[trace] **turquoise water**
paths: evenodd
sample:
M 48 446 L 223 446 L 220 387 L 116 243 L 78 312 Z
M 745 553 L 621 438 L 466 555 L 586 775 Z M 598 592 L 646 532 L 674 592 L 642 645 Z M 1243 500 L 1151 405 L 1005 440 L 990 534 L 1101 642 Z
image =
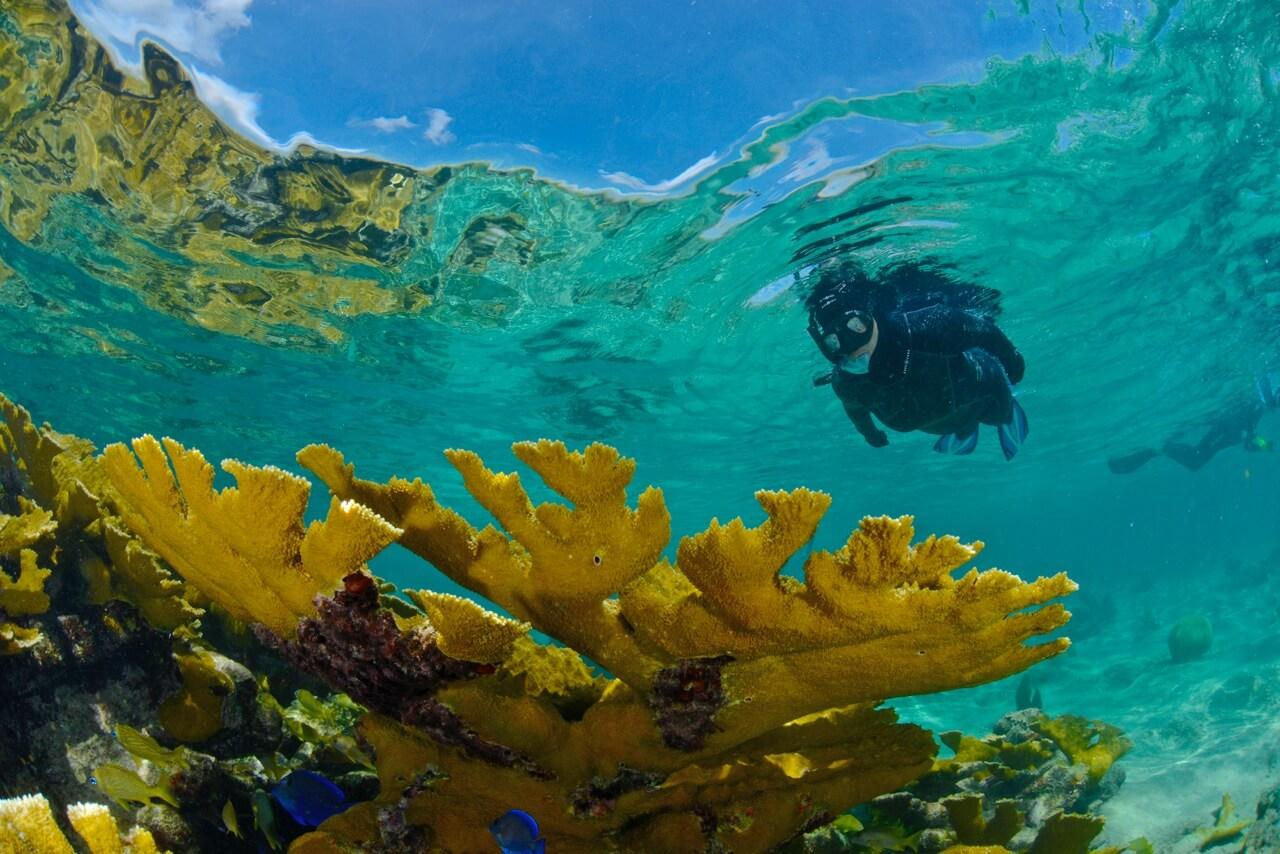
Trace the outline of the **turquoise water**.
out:
M 547 436 L 580 446 L 599 439 L 638 459 L 637 483 L 663 487 L 678 535 L 700 531 L 711 517 L 760 520 L 754 490 L 811 486 L 835 497 L 815 547 L 837 547 L 862 514 L 915 514 L 918 528 L 987 542 L 981 562 L 1029 576 L 1066 570 L 1079 582 L 1077 647 L 1040 674 L 1051 709 L 1110 719 L 1134 736 L 1130 790 L 1206 817 L 1227 785 L 1248 805 L 1273 775 L 1261 745 L 1277 731 L 1273 710 L 1215 722 L 1196 711 L 1216 682 L 1236 670 L 1276 678 L 1280 456 L 1227 449 L 1196 474 L 1159 459 L 1128 478 L 1110 475 L 1105 459 L 1188 430 L 1252 389 L 1255 370 L 1280 361 L 1280 147 L 1280 26 L 1269 3 L 1159 2 L 1125 30 L 1098 32 L 1080 53 L 991 60 L 978 80 L 853 99 L 824 98 L 744 134 L 745 144 L 677 195 L 645 198 L 583 193 L 527 170 L 503 171 L 477 164 L 417 175 L 399 223 L 385 239 L 341 242 L 297 230 L 235 243 L 206 206 L 165 205 L 163 190 L 140 184 L 129 201 L 65 190 L 87 163 L 41 174 L 23 140 L 62 108 L 49 100 L 0 115 L 0 178 L 5 180 L 0 253 L 0 390 L 59 428 L 104 444 L 147 432 L 171 435 L 207 454 L 293 468 L 292 453 L 311 441 L 338 446 L 366 477 L 423 476 L 449 505 L 472 509 L 441 449 L 473 448 L 495 468 L 515 469 L 511 442 Z M 850 252 L 872 264 L 927 256 L 1004 292 L 1003 327 L 1029 362 L 1020 396 L 1032 429 L 1022 454 L 1006 464 L 989 432 L 972 458 L 931 454 L 932 437 L 893 434 L 887 449 L 866 448 L 829 392 L 809 383 L 823 363 L 805 332 L 802 277 L 816 261 Z M 1207 611 L 1220 637 L 1210 659 L 1118 690 L 1097 675 L 1120 660 L 1159 661 L 1167 625 L 1189 612 Z M 984 729 L 1012 703 L 1013 685 L 899 703 L 909 719 L 940 728 Z M 414 558 L 388 553 L 373 568 L 400 585 L 445 584 Z M 1157 837 L 1168 815 L 1129 808 L 1116 799 L 1117 822 Z M 1171 773 L 1197 766 L 1210 782 L 1173 791 Z M 1166 733 L 1180 714 L 1198 723 L 1189 742 Z M 233 300 L 214 283 L 234 280 L 249 298 Z M 1280 417 L 1272 413 L 1259 430 L 1280 440 Z M 12 39 L 16 20 L 0 10 L 0 35 Z M 13 200 L 49 199 L 37 215 Z M 1240 588 L 1247 573 L 1263 573 L 1262 586 Z

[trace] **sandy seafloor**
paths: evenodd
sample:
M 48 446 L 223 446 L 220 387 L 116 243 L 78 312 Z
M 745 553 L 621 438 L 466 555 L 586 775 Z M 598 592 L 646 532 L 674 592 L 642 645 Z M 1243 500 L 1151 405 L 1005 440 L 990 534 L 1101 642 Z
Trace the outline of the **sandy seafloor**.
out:
M 1240 820 L 1253 819 L 1260 794 L 1280 783 L 1280 572 L 1280 552 L 1264 560 L 1205 568 L 1194 582 L 1184 575 L 1172 584 L 1117 590 L 1112 598 L 1095 588 L 1071 596 L 1073 648 L 1064 655 L 1031 669 L 1048 714 L 1081 714 L 1120 726 L 1135 745 L 1119 763 L 1126 775 L 1122 787 L 1102 810 L 1108 821 L 1102 839 L 1114 845 L 1144 835 L 1158 852 L 1174 854 L 1200 850 L 1195 829 L 1212 825 L 1225 792 L 1233 798 Z M 954 728 L 981 734 L 1014 705 L 1019 676 L 993 684 L 940 695 L 896 701 L 902 719 L 940 731 Z M 1210 619 L 1214 633 L 1212 649 L 1200 660 L 1172 664 L 1167 641 L 1169 627 L 1182 616 L 1200 612 Z M 1212 850 L 1240 851 L 1239 841 Z

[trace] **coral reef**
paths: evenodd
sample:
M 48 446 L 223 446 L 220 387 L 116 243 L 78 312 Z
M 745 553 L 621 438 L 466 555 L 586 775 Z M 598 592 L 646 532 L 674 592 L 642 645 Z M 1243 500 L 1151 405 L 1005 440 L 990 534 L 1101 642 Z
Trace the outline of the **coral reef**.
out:
M 353 573 L 344 580 L 346 587 L 331 598 L 321 596 L 317 617 L 302 620 L 294 640 L 282 640 L 261 626 L 258 636 L 296 666 L 342 688 L 355 700 L 371 709 L 428 732 L 439 743 L 461 747 L 468 755 L 506 768 L 518 763 L 512 750 L 473 737 L 457 716 L 435 696 L 448 683 L 493 673 L 494 665 L 478 664 L 447 656 L 434 641 L 429 627 L 424 624 L 403 633 L 389 610 L 379 608 L 379 594 L 373 579 L 364 573 Z M 537 768 L 526 764 L 526 769 L 536 774 Z
M 952 575 L 982 547 L 935 537 L 913 546 L 911 519 L 866 519 L 839 552 L 814 552 L 805 564 L 803 583 L 780 573 L 787 560 L 812 537 L 830 499 L 805 489 L 756 495 L 769 518 L 754 529 L 737 520 L 680 541 L 674 565 L 660 558 L 671 533 L 662 494 L 650 487 L 632 509 L 625 497 L 635 464 L 602 444 L 574 454 L 555 442 L 519 443 L 514 452 L 572 505 L 532 505 L 517 476 L 494 474 L 469 452 L 447 452 L 471 492 L 507 530 L 478 530 L 439 504 L 422 482 L 369 483 L 331 449 L 313 445 L 298 455 L 334 492 L 327 521 L 303 528 L 307 483 L 281 471 L 225 462 L 238 487 L 215 492 L 211 468 L 196 451 L 148 437 L 106 449 L 101 463 L 121 501 L 121 518 L 189 583 L 241 621 L 280 656 L 372 709 L 357 728 L 374 750 L 381 786 L 376 799 L 355 806 L 296 843 L 305 850 L 396 845 L 425 837 L 452 851 L 488 847 L 487 823 L 516 804 L 535 811 L 549 845 L 558 850 L 702 850 L 706 845 L 763 851 L 929 770 L 934 748 L 927 734 L 874 707 L 882 698 L 980 683 L 1015 672 L 1065 649 L 1065 638 L 1030 647 L 1024 641 L 1062 626 L 1068 615 L 1053 599 L 1075 589 L 1064 574 L 1027 584 L 1000 570 Z M 386 601 L 362 563 L 394 539 L 519 619 L 503 619 L 466 600 L 419 590 Z M 532 640 L 531 626 L 566 644 L 556 648 Z
M 1068 615 L 1051 600 L 1075 588 L 1063 575 L 1027 584 L 1001 571 L 953 573 L 979 551 L 946 536 L 913 544 L 911 519 L 865 519 L 840 551 L 811 553 L 799 581 L 781 568 L 811 537 L 830 500 L 807 490 L 758 494 L 768 518 L 754 529 L 737 520 L 680 540 L 673 563 L 660 558 L 671 534 L 662 494 L 651 487 L 630 507 L 625 492 L 635 465 L 603 445 L 576 454 L 552 442 L 518 444 L 515 451 L 571 504 L 532 506 L 516 475 L 495 475 L 470 453 L 448 452 L 472 492 L 506 528 L 478 530 L 439 504 L 421 482 L 368 483 L 332 449 L 311 446 L 299 456 L 334 492 L 325 520 L 305 523 L 310 483 L 280 470 L 224 462 L 237 486 L 216 491 L 212 467 L 195 451 L 148 437 L 94 455 L 90 444 L 34 425 L 25 411 L 0 398 L 0 553 L 0 602 L 7 625 L 32 634 L 0 674 L 9 704 L 1 780 L 9 792 L 41 792 L 59 806 L 106 798 L 112 803 L 75 814 L 85 827 L 138 825 L 170 851 L 292 846 L 297 850 L 488 850 L 488 823 L 515 805 L 533 811 L 555 851 L 768 851 L 930 771 L 936 747 L 927 732 L 876 706 L 885 697 L 978 683 L 1014 672 L 1066 648 L 1063 638 L 1028 647 L 1025 641 L 1061 626 Z M 509 612 L 512 620 L 467 599 L 426 590 L 395 591 L 369 574 L 366 561 L 396 540 Z M 312 831 L 274 803 L 271 787 L 298 769 L 334 780 L 351 806 Z M 1011 744 L 1000 750 L 1010 766 L 1039 761 L 1038 747 Z M 538 640 L 536 628 L 565 645 Z
M 1131 748 L 1132 744 L 1118 728 L 1102 722 L 1089 720 L 1077 716 L 1065 715 L 1054 719 L 1042 716 L 1033 723 L 1033 727 L 1037 732 L 1053 741 L 1060 750 L 1068 756 L 1072 763 L 1082 765 L 1087 768 L 1090 781 L 1096 785 L 1106 776 L 1115 761 Z
M 31 639 L 0 668 L 0 692 L 5 698 L 5 713 L 0 718 L 0 789 L 13 794 L 38 792 L 58 806 L 58 816 L 72 803 L 111 799 L 110 811 L 118 822 L 148 828 L 161 848 L 177 851 L 226 849 L 221 813 L 225 803 L 249 816 L 254 795 L 295 767 L 332 770 L 353 791 L 370 797 L 371 761 L 352 740 L 350 711 L 331 717 L 331 708 L 350 708 L 305 691 L 307 708 L 282 707 L 266 689 L 264 673 L 279 674 L 285 694 L 300 684 L 245 631 L 237 641 L 233 622 L 213 610 L 203 613 L 190 601 L 197 597 L 133 536 L 115 513 L 118 497 L 103 477 L 91 444 L 33 424 L 26 411 L 0 396 L 0 623 Z M 176 754 L 153 739 L 196 741 L 200 750 Z M 330 718 L 347 721 L 342 732 L 318 733 L 314 727 Z M 88 826 L 105 826 L 97 808 L 77 813 Z M 316 737 L 298 737 L 304 719 Z M 253 670 L 231 658 L 245 655 Z
M 933 770 L 899 792 L 881 796 L 829 826 L 813 832 L 786 850 L 800 852 L 899 850 L 929 854 L 964 851 L 1009 852 L 1051 852 L 1055 854 L 1084 854 L 1089 851 L 1150 853 L 1150 846 L 1141 838 L 1119 847 L 1091 848 L 1091 843 L 1103 829 L 1103 820 L 1092 813 L 1117 790 L 1124 776 L 1110 766 L 1103 777 L 1095 776 L 1091 757 L 1075 756 L 1047 733 L 1072 733 L 1062 741 L 1073 746 L 1076 733 L 1104 731 L 1113 745 L 1120 743 L 1120 734 L 1107 726 L 1070 717 L 1050 718 L 1034 708 L 1011 713 L 997 722 L 992 733 L 979 739 L 956 732 L 942 733 L 941 740 L 955 755 L 935 761 Z
M 19 639 L 22 654 L 10 657 L 0 672 L 0 689 L 6 698 L 6 713 L 0 721 L 0 757 L 9 769 L 4 778 L 9 792 L 41 791 L 63 805 L 98 796 L 86 778 L 110 739 L 100 723 L 109 708 L 134 723 L 144 724 L 166 693 L 177 688 L 170 640 L 164 631 L 189 625 L 200 612 L 186 598 L 186 588 L 126 531 L 109 508 L 111 494 L 88 443 L 33 424 L 27 412 L 0 395 L 0 514 L 0 605 L 7 653 Z M 84 727 L 73 739 L 68 731 Z

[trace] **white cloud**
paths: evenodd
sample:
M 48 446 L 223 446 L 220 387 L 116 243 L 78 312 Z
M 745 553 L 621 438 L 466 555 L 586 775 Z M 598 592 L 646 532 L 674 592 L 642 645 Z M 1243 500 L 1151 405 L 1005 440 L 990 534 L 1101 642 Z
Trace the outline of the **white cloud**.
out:
M 388 134 L 418 126 L 405 115 L 395 117 L 377 117 L 365 120 L 352 120 L 348 122 L 348 127 L 357 127 L 370 128 L 380 133 Z
M 254 141 L 276 152 L 291 151 L 301 144 L 345 154 L 359 154 L 363 149 L 340 148 L 316 140 L 309 132 L 296 133 L 283 143 L 272 138 L 257 122 L 262 100 L 259 94 L 241 90 L 216 76 L 192 67 L 188 70 L 200 100 L 228 124 Z
M 266 146 L 278 152 L 291 152 L 299 146 L 304 145 L 342 155 L 360 155 L 365 153 L 367 149 L 357 148 L 341 147 L 319 140 L 310 133 L 305 131 L 293 133 L 284 143 L 272 141 Z
M 600 172 L 601 176 L 612 183 L 643 193 L 665 193 L 681 185 L 705 171 L 715 164 L 719 158 L 717 154 L 712 153 L 699 160 L 675 177 L 661 182 L 650 184 L 632 175 L 622 172 Z
M 240 90 L 218 77 L 191 67 L 188 71 L 191 76 L 200 100 L 223 119 L 255 141 L 274 148 L 279 145 L 257 124 L 261 103 L 260 94 Z
M 440 146 L 447 145 L 456 139 L 455 135 L 447 129 L 454 119 L 443 109 L 435 108 L 426 110 L 427 126 L 423 133 L 423 138 L 435 145 Z
M 137 72 L 139 58 L 137 48 L 142 38 L 149 37 L 174 50 L 213 65 L 221 64 L 220 43 L 228 33 L 251 25 L 247 11 L 253 0 L 80 0 L 74 3 L 76 13 L 89 30 L 106 43 L 118 63 Z
M 534 145 L 529 143 L 518 143 L 516 148 L 538 156 L 542 156 L 545 154 L 541 149 Z

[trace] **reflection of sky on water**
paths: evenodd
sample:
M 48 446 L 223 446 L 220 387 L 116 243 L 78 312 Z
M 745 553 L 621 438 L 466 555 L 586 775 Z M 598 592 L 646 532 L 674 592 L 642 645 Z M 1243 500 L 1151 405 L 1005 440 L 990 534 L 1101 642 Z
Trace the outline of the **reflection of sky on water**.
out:
M 770 163 L 752 170 L 748 177 L 732 183 L 725 191 L 741 197 L 705 235 L 710 238 L 719 236 L 810 181 L 821 180 L 823 185 L 815 191 L 822 198 L 836 197 L 867 176 L 870 164 L 890 151 L 919 146 L 956 147 L 981 145 L 993 141 L 989 135 L 970 132 L 947 133 L 941 123 L 919 125 L 856 115 L 820 124 L 795 143 L 778 146 Z
M 875 94 L 932 82 L 980 78 L 987 58 L 1047 50 L 1075 52 L 1093 33 L 1118 30 L 1146 8 L 1140 1 L 1085 3 L 1087 16 L 1039 2 L 1024 16 L 1010 0 L 905 0 L 901 2 L 813 0 L 784 5 L 726 0 L 606 4 L 580 0 L 556 4 L 495 2 L 424 4 L 400 0 L 360 4 L 323 0 L 302 6 L 270 0 L 73 0 L 72 5 L 96 35 L 109 41 L 125 63 L 137 63 L 139 38 L 159 40 L 194 69 L 203 100 L 259 141 L 313 138 L 415 164 L 484 158 L 505 165 L 525 164 L 584 185 L 636 190 L 668 190 L 709 166 L 712 159 L 730 157 L 745 128 L 815 97 Z

